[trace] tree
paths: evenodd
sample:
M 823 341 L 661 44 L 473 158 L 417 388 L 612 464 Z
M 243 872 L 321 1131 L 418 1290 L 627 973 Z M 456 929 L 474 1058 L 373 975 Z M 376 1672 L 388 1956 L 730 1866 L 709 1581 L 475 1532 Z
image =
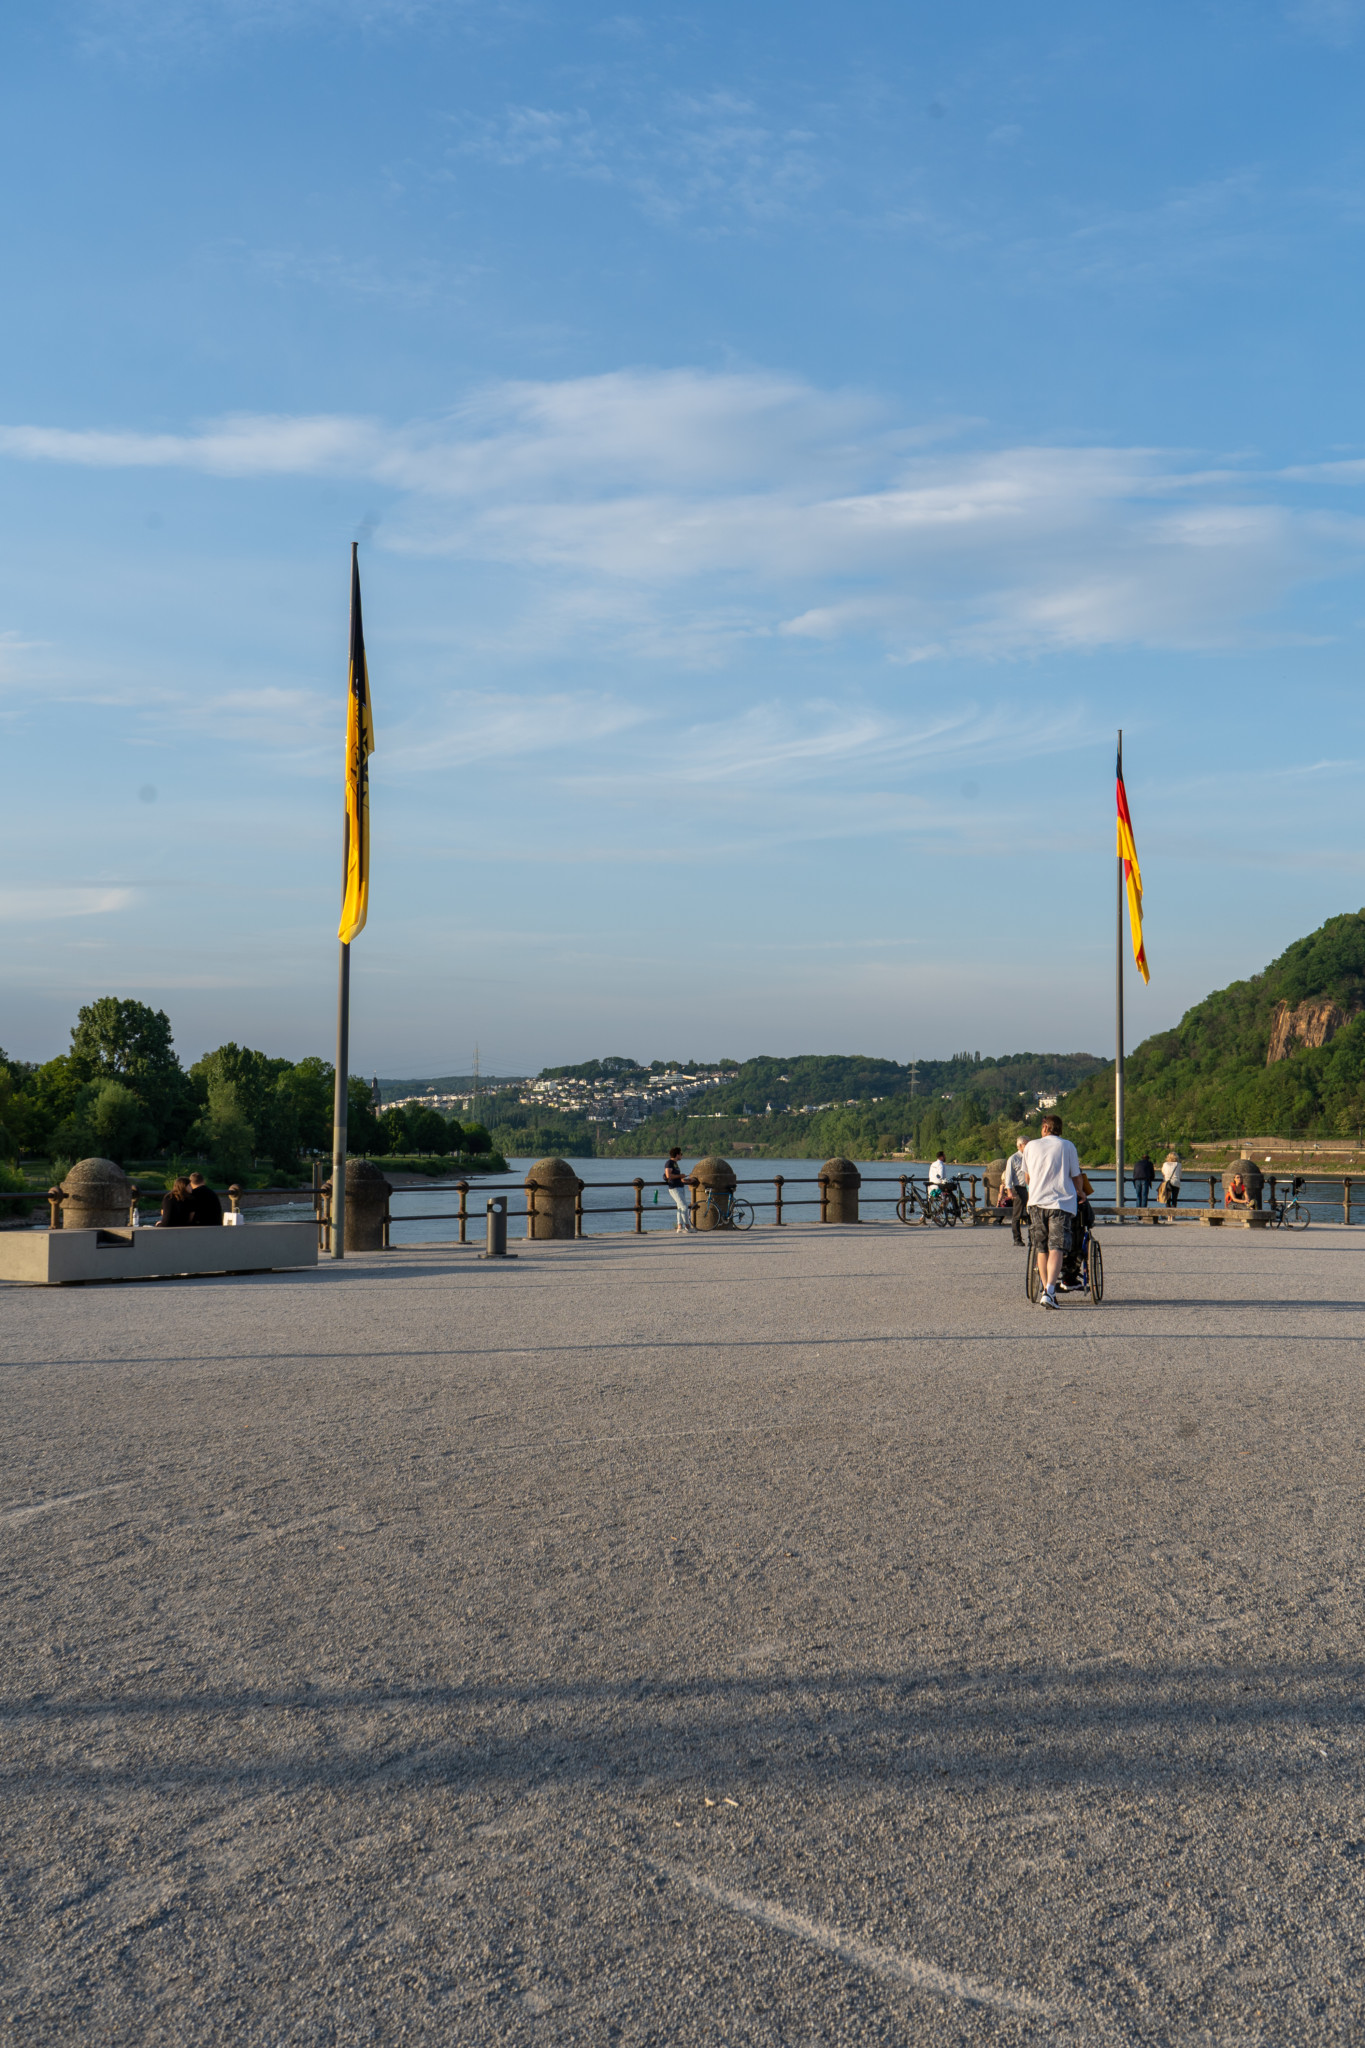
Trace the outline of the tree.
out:
M 203 1100 L 212 1103 L 215 1090 L 231 1089 L 235 1108 L 252 1128 L 255 1150 L 270 1159 L 282 1172 L 290 1172 L 297 1164 L 300 1140 L 299 1119 L 296 1103 L 286 1083 L 292 1069 L 289 1062 L 229 1042 L 202 1057 L 190 1070 L 190 1078 Z
M 347 1143 L 349 1152 L 360 1154 L 372 1153 L 381 1149 L 383 1142 L 383 1135 L 380 1123 L 374 1111 L 371 1084 L 363 1076 L 351 1075 L 348 1081 L 348 1128 Z M 329 1121 L 328 1150 L 331 1146 L 331 1134 Z
M 167 1014 L 136 1001 L 105 997 L 81 1008 L 71 1034 L 73 1057 L 89 1066 L 91 1072 L 121 1077 L 141 1075 L 146 1072 L 180 1068 L 173 1049 L 172 1028 Z
M 334 1099 L 334 1066 L 317 1056 L 309 1056 L 281 1075 L 277 1084 L 282 1095 L 289 1103 L 297 1121 L 298 1143 L 304 1152 L 327 1155 L 331 1154 Z
M 72 1033 L 70 1060 L 82 1081 L 119 1080 L 136 1089 L 154 1124 L 153 1144 L 176 1138 L 195 1111 L 194 1097 L 173 1048 L 171 1023 L 167 1015 L 135 1000 L 107 996 L 81 1008 Z

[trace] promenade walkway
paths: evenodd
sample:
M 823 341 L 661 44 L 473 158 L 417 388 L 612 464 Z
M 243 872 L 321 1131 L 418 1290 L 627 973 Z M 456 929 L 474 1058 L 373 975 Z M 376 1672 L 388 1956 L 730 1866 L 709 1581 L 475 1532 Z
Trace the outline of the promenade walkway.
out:
M 1106 1232 L 1107 1303 L 1031 1311 L 1009 1235 L 874 1227 L 526 1246 L 501 1268 L 450 1251 L 390 1252 L 303 1274 L 1 1294 L 4 1867 L 0 2005 L 24 2043 L 940 2043 L 1314 2043 L 1358 2040 L 1365 1965 L 1365 1589 L 1361 1378 L 1365 1269 L 1351 1233 Z

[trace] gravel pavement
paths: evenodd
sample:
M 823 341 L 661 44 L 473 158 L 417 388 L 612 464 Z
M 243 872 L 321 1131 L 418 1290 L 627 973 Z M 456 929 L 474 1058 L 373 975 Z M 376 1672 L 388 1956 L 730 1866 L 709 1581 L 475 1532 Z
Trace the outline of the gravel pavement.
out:
M 351 2043 L 1318 2043 L 1365 2036 L 1361 1358 L 1365 1305 L 1358 1232 L 1106 1231 L 1107 1302 L 1030 1310 L 1008 1233 L 817 1227 L 533 1246 L 502 1267 L 436 1248 L 363 1256 L 313 1273 L 1 1293 L 4 1836 L 0 2008 L 16 2042 Z

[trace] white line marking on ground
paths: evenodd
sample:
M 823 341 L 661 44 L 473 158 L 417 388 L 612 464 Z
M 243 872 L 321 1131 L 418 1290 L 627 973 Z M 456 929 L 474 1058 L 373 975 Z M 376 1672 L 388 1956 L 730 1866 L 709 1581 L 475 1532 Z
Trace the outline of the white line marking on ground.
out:
M 769 1928 L 814 1945 L 855 1966 L 922 1991 L 1023 2016 L 1051 2020 L 1057 2018 L 1056 2008 L 1033 1996 L 982 1983 L 908 1955 L 864 1943 L 836 1927 L 755 1897 L 727 1889 L 691 1869 L 645 1859 L 660 1873 L 687 1886 L 709 1900 Z
M 43 1501 L 0 1512 L 0 1523 L 13 1525 L 130 1487 L 135 1482 L 121 1482 L 116 1484 L 86 1491 L 51 1497 Z

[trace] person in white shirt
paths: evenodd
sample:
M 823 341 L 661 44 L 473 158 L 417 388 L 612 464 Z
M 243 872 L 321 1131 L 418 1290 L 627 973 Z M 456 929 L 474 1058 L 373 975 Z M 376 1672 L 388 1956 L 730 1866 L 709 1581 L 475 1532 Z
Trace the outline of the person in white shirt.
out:
M 946 1168 L 946 1155 L 941 1149 L 936 1158 L 930 1165 L 928 1179 L 930 1185 L 942 1186 L 948 1178 Z
M 1027 1204 L 1027 1176 L 1024 1168 L 1023 1153 L 1027 1141 L 1021 1136 L 1017 1141 L 1015 1154 L 1007 1161 L 1001 1186 L 1008 1191 L 1012 1199 L 1011 1225 L 1015 1244 L 1022 1246 L 1024 1242 L 1022 1226 Z
M 1162 1178 L 1160 1192 L 1160 1200 L 1164 1205 L 1174 1207 L 1178 1204 L 1181 1181 L 1182 1162 L 1178 1153 L 1172 1147 L 1162 1165 Z
M 1065 1253 L 1069 1249 L 1077 1211 L 1077 1183 L 1081 1169 L 1076 1147 L 1061 1136 L 1061 1118 L 1051 1115 L 1043 1119 L 1041 1137 L 1026 1144 L 1023 1155 L 1029 1200 L 1030 1241 L 1043 1287 L 1039 1304 L 1043 1309 L 1058 1310 L 1056 1289 Z

